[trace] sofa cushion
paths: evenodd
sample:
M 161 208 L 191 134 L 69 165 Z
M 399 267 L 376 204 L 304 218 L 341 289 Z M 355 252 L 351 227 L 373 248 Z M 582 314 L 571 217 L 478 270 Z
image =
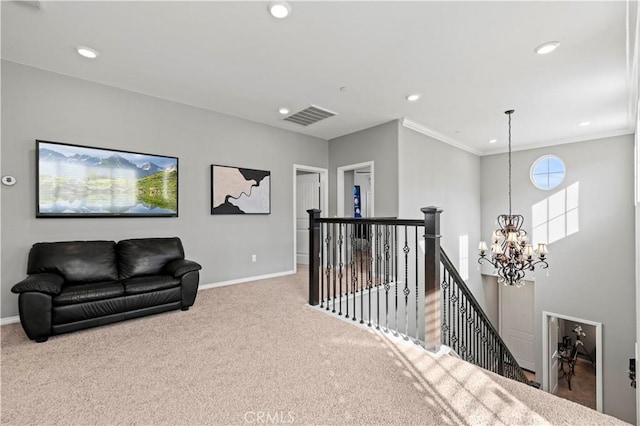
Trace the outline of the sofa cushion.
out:
M 55 273 L 60 275 L 68 282 L 94 282 L 113 281 L 118 279 L 118 272 L 116 264 L 116 244 L 112 241 L 71 241 L 66 242 L 38 243 L 34 244 L 29 254 L 27 273 L 30 275 L 40 273 Z
M 161 290 L 170 288 L 180 286 L 180 280 L 171 276 L 165 275 L 159 275 L 155 276 L 148 276 L 132 278 L 121 281 L 124 287 L 124 290 L 126 295 L 138 294 Z
M 171 288 L 152 292 L 130 295 L 124 298 L 126 308 L 125 313 L 128 317 L 140 316 L 137 314 L 142 310 L 169 304 L 177 304 L 176 308 L 181 306 L 181 291 L 180 287 L 175 287 Z
M 80 303 L 69 305 L 53 306 L 52 311 L 52 326 L 64 324 L 96 318 L 99 318 L 98 322 L 106 324 L 112 322 L 111 318 L 115 315 L 125 312 L 126 308 L 126 297 L 117 297 L 108 299 L 84 303 Z M 125 319 L 123 314 L 120 319 Z
M 115 281 L 110 282 L 104 282 L 83 284 L 69 285 L 64 286 L 61 293 L 53 298 L 53 302 L 54 306 L 68 305 L 107 299 L 125 295 L 123 284 Z
M 179 238 L 146 238 L 144 239 L 133 239 L 123 240 L 117 243 L 117 248 L 119 275 L 121 280 L 133 277 L 148 275 L 155 275 L 160 274 L 166 264 L 174 260 L 184 258 L 184 253 L 182 244 Z

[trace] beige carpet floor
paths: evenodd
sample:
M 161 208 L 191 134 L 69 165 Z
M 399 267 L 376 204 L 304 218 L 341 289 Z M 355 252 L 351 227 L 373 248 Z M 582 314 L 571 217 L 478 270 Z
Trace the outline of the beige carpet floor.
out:
M 177 311 L 54 337 L 40 345 L 28 340 L 18 323 L 1 327 L 1 424 L 160 424 L 181 425 L 204 424 L 306 424 L 523 425 L 527 424 L 608 425 L 622 422 L 574 403 L 497 376 L 449 356 L 434 358 L 410 344 L 395 342 L 375 332 L 362 329 L 306 306 L 306 274 L 302 274 L 201 291 L 193 308 L 186 312 Z

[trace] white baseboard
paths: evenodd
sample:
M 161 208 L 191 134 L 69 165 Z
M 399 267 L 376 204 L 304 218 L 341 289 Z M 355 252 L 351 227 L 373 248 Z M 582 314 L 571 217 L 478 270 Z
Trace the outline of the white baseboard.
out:
M 273 278 L 295 274 L 296 272 L 292 270 L 288 271 L 249 277 L 215 283 L 200 285 L 197 291 L 213 288 L 226 286 L 244 283 L 254 281 L 265 279 Z M 8 324 L 17 323 L 20 321 L 19 316 L 11 316 L 13 317 L 0 318 L 0 326 Z
M 17 323 L 20 321 L 19 316 L 11 316 L 13 317 L 0 318 L 0 326 L 10 324 Z
M 198 291 L 202 290 L 244 283 L 254 281 L 273 278 L 295 274 L 296 272 L 292 270 L 275 273 L 256 276 L 248 277 L 232 280 L 220 282 L 201 285 L 199 286 Z

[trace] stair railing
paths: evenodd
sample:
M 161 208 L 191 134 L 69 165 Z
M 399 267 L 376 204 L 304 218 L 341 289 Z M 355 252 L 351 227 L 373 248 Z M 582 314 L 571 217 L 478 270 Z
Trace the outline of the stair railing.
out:
M 441 317 L 442 329 L 441 338 L 443 343 L 455 351 L 462 359 L 506 377 L 534 386 L 538 385 L 530 381 L 485 313 L 444 251 L 441 249 L 441 262 L 443 267 L 441 288 L 442 310 Z
M 464 360 L 501 375 L 534 386 L 538 384 L 530 381 L 440 245 L 440 209 L 433 207 L 422 208 L 425 220 L 402 220 L 394 218 L 320 218 L 320 210 L 309 210 L 309 303 L 348 319 L 410 339 L 430 350 L 437 350 L 441 344 L 447 345 Z
M 319 218 L 320 210 L 310 210 L 310 227 L 309 248 L 310 258 L 309 303 L 356 322 L 401 335 L 407 340 L 411 339 L 418 343 L 424 340 L 424 288 L 418 272 L 424 259 L 420 245 L 424 234 L 424 220 L 400 220 L 393 218 Z

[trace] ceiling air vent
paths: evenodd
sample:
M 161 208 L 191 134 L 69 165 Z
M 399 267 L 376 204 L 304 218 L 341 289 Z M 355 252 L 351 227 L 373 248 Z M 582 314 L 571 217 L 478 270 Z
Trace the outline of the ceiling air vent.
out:
M 312 105 L 307 108 L 296 113 L 288 117 L 284 118 L 284 120 L 304 126 L 308 126 L 309 125 L 333 116 L 337 115 L 337 113 Z
M 37 9 L 41 9 L 41 4 L 40 0 L 16 0 L 15 2 L 18 4 L 29 7 Z

